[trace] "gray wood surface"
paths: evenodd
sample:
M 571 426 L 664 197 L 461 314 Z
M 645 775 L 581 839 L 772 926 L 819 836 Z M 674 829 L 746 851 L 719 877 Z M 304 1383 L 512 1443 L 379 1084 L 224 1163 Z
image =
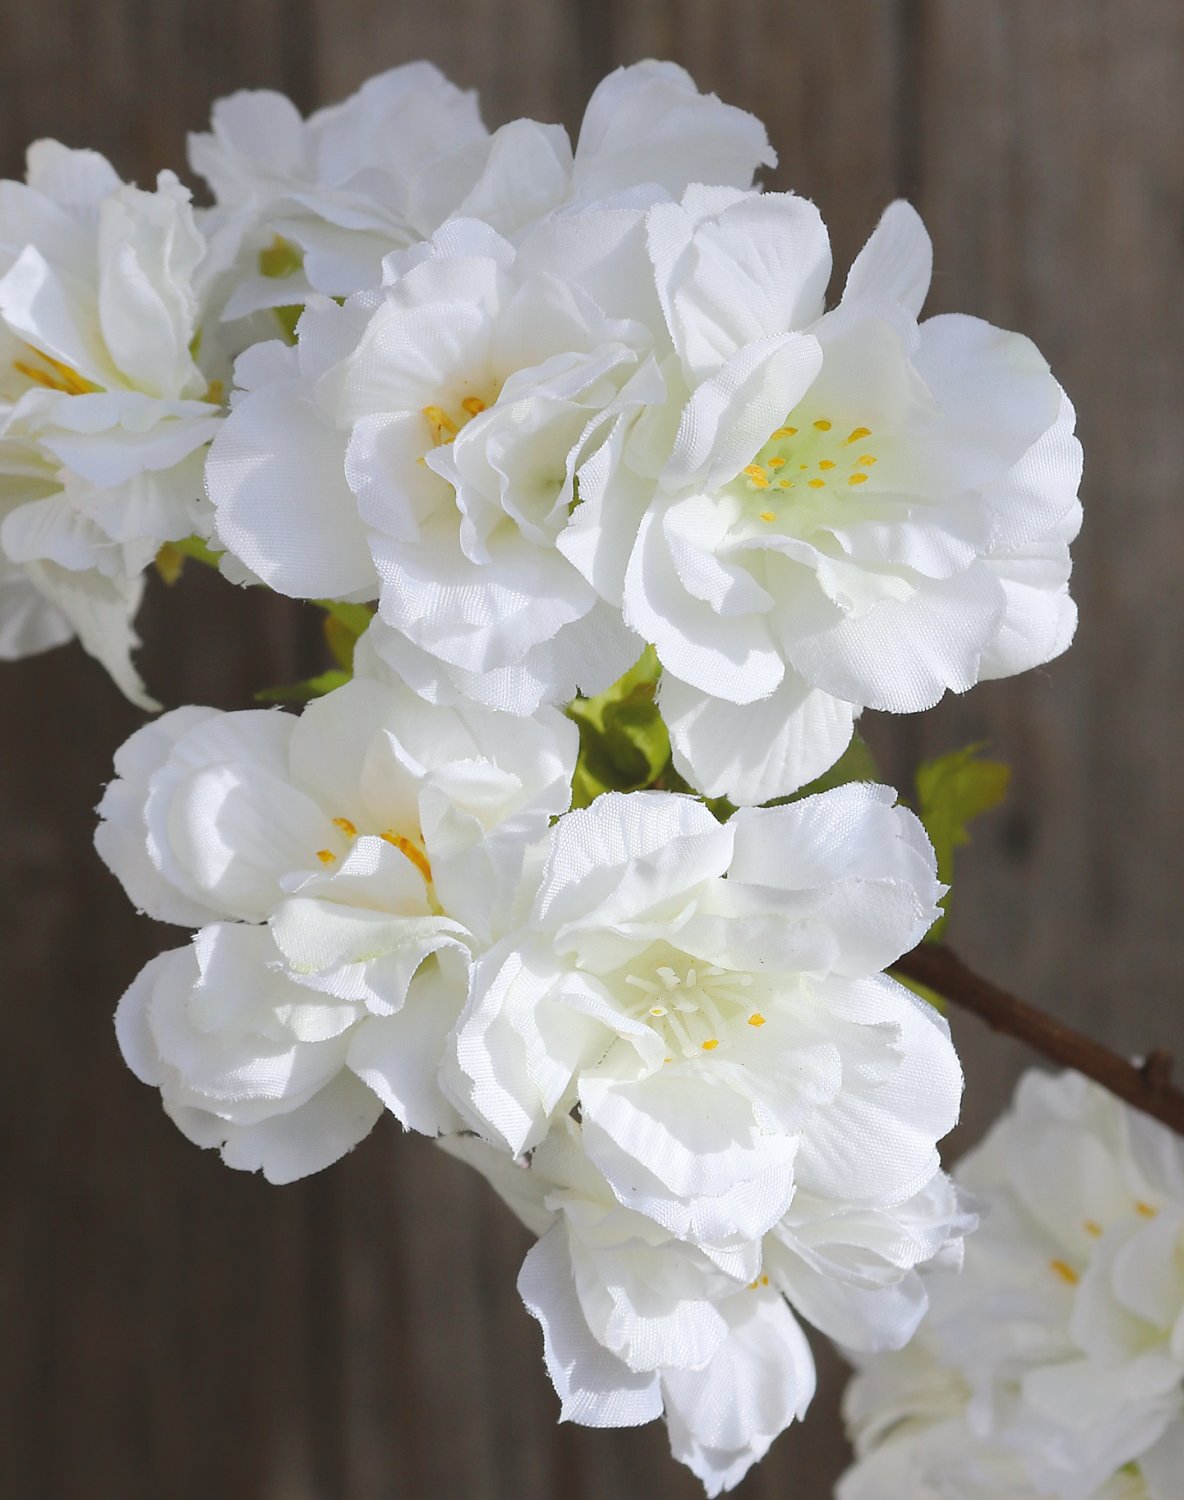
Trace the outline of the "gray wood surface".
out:
M 1031 335 L 1076 400 L 1087 455 L 1086 528 L 1076 551 L 1081 634 L 1068 658 L 1016 682 L 987 685 L 921 719 L 877 720 L 867 730 L 898 780 L 920 756 L 980 738 L 1016 764 L 1014 794 L 962 857 L 952 941 L 990 974 L 1131 1052 L 1158 1041 L 1184 1052 L 1181 769 L 1184 618 L 1184 295 L 1184 11 L 1177 0 L 919 0 L 463 0 L 431 6 L 384 0 L 0 0 L 0 174 L 20 175 L 24 144 L 42 134 L 107 151 L 123 173 L 147 182 L 160 166 L 182 167 L 184 131 L 204 126 L 210 99 L 237 86 L 280 86 L 306 108 L 342 95 L 379 68 L 424 55 L 482 94 L 490 123 L 524 112 L 574 125 L 595 79 L 614 64 L 654 53 L 684 62 L 702 84 L 762 115 L 782 158 L 772 182 L 815 197 L 831 225 L 841 268 L 894 194 L 906 191 L 925 214 L 937 244 L 933 310 L 964 309 Z M 421 1500 L 595 1500 L 699 1494 L 696 1482 L 667 1458 L 661 1428 L 612 1435 L 558 1427 L 534 1326 L 513 1291 L 525 1238 L 475 1178 L 391 1124 L 330 1172 L 284 1190 L 231 1171 L 184 1141 L 118 1059 L 109 1017 L 124 985 L 175 933 L 140 921 L 90 850 L 92 812 L 115 747 L 139 721 L 95 667 L 72 648 L 0 671 L 0 1072 L 0 1494 L 24 1500 Z M 142 616 L 147 677 L 169 699 L 243 706 L 256 685 L 293 678 L 310 658 L 316 629 L 299 609 L 190 577 L 173 593 L 156 588 Z M 823 1382 L 809 1422 L 783 1438 L 741 1494 L 823 1500 L 843 1462 L 836 1362 L 820 1350 Z M 975 1025 L 955 1022 L 968 1076 L 964 1146 L 1001 1106 L 1025 1058 Z

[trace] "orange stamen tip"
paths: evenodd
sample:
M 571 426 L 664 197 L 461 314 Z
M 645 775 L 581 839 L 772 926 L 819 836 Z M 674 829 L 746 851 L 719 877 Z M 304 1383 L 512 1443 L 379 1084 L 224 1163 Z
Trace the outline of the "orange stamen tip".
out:
M 336 862 L 337 858 L 336 854 L 327 849 L 321 849 L 316 852 L 317 859 L 323 864 L 327 865 Z
M 849 477 L 848 482 L 851 486 L 861 484 L 867 481 L 868 475 L 861 473 L 856 473 Z
M 1076 1286 L 1080 1279 L 1077 1272 L 1063 1260 L 1054 1259 L 1049 1262 L 1049 1268 L 1065 1283 L 1072 1286 Z
M 719 1046 L 719 1040 L 715 1038 L 709 1038 L 702 1043 L 702 1050 L 707 1051 L 713 1050 Z
M 352 838 L 357 836 L 357 829 L 355 824 L 347 818 L 343 817 L 336 817 L 331 820 L 335 826 L 348 837 Z

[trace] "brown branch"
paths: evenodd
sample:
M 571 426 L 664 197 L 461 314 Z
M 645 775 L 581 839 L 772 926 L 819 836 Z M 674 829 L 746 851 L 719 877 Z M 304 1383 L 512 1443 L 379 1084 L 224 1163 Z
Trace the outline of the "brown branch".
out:
M 1171 1086 L 1172 1058 L 1164 1049 L 1151 1050 L 1142 1066 L 1128 1062 L 1099 1043 L 1028 1004 L 972 971 L 953 951 L 940 944 L 922 944 L 903 956 L 892 968 L 926 986 L 959 1007 L 973 1013 L 995 1030 L 1017 1038 L 1050 1060 L 1085 1075 L 1121 1099 L 1184 1136 L 1184 1093 Z

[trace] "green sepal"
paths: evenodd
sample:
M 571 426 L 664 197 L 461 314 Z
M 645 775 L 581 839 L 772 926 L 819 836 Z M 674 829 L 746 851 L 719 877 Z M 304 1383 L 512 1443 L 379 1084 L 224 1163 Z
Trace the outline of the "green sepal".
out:
M 349 682 L 351 673 L 338 669 L 332 669 L 297 683 L 256 691 L 253 699 L 260 704 L 306 703 L 326 695 Z
M 587 807 L 602 792 L 639 790 L 653 785 L 670 766 L 670 741 L 655 701 L 660 668 L 654 647 L 648 646 L 635 666 L 604 693 L 592 698 L 576 698 L 566 710 L 579 729 L 580 751 L 573 782 L 573 808 Z
M 1006 763 L 978 758 L 984 744 L 980 742 L 925 762 L 917 770 L 915 780 L 918 814 L 936 851 L 938 878 L 947 885 L 953 884 L 955 850 L 970 842 L 969 825 L 976 818 L 999 805 L 1005 799 L 1012 771 Z M 948 919 L 949 893 L 939 902 L 944 912 L 925 937 L 931 943 L 940 940 Z
M 315 605 L 325 611 L 323 630 L 326 642 L 335 660 L 344 672 L 352 675 L 354 651 L 358 639 L 369 626 L 373 618 L 373 610 L 367 605 L 328 600 L 314 600 Z

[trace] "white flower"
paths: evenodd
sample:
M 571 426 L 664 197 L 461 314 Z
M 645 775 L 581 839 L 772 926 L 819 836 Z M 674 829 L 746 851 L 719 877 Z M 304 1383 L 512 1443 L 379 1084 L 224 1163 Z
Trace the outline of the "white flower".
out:
M 187 1046 L 214 1048 L 220 1066 L 252 1079 L 261 1067 L 258 1037 L 288 1048 L 318 1043 L 315 1056 L 352 1069 L 408 1128 L 431 1133 L 460 1124 L 435 1082 L 448 1031 L 464 1002 L 471 955 L 502 935 L 527 849 L 569 800 L 575 729 L 554 712 L 526 721 L 471 708 L 433 708 L 403 687 L 359 679 L 308 706 L 301 717 L 262 711 L 231 713 L 188 707 L 163 716 L 131 737 L 116 755 L 117 777 L 103 797 L 96 847 L 138 906 L 160 920 L 201 927 L 195 961 L 188 953 L 168 958 L 167 986 L 156 972 L 142 977 L 123 1004 L 158 1041 L 160 1084 L 167 1100 L 194 1103 L 206 1091 L 201 1075 L 186 1072 Z M 205 1106 L 219 1120 L 243 1123 L 214 1091 Z M 205 955 L 228 952 L 236 960 L 208 968 Z M 158 1004 L 170 1030 L 159 1034 L 152 1017 Z M 261 924 L 252 936 L 224 923 Z
M 302 303 L 312 290 L 339 297 L 379 285 L 383 256 L 427 238 L 450 216 L 477 217 L 511 238 L 562 206 L 644 190 L 677 196 L 696 178 L 748 188 L 758 167 L 775 162 L 759 120 L 698 91 L 688 74 L 674 64 L 649 61 L 617 70 L 600 84 L 589 103 L 574 154 L 564 129 L 519 119 L 489 135 L 481 122 L 474 95 L 457 89 L 426 61 L 400 67 L 371 78 L 350 98 L 303 120 L 288 98 L 270 91 L 240 92 L 214 104 L 211 133 L 190 136 L 190 164 L 209 182 L 219 206 L 215 218 L 254 261 L 280 237 L 279 260 L 285 244 L 294 248 L 284 276 L 244 273 L 226 310 L 230 318 L 263 306 Z
M 400 673 L 438 699 L 463 694 L 516 714 L 606 686 L 635 662 L 643 646 L 555 544 L 576 501 L 577 470 L 619 464 L 617 430 L 663 390 L 643 323 L 632 317 L 607 317 L 586 290 L 563 279 L 562 238 L 545 231 L 518 250 L 476 220 L 453 221 L 429 244 L 387 262 L 388 284 L 379 292 L 310 305 L 300 322 L 298 346 L 263 345 L 239 360 L 235 376 L 245 389 L 212 449 L 206 474 L 222 543 L 247 567 L 279 592 L 306 597 L 380 597 L 380 613 L 392 633 L 374 643 Z M 633 243 L 617 253 L 637 258 L 642 216 L 588 214 L 593 241 L 619 239 L 622 217 Z
M 721 826 L 699 802 L 666 793 L 611 794 L 561 819 L 552 832 L 544 871 L 527 920 L 480 958 L 456 1040 L 450 1086 L 493 1139 L 517 1153 L 543 1139 L 554 1116 L 578 1104 L 586 1149 L 621 1201 L 679 1237 L 715 1247 L 749 1247 L 785 1215 L 798 1188 L 840 1205 L 897 1206 L 929 1183 L 938 1164 L 935 1143 L 956 1120 L 962 1077 L 941 1018 L 879 971 L 919 940 L 934 918 L 939 894 L 931 850 L 918 822 L 884 788 L 853 785 L 785 807 L 742 811 Z
M 848 1481 L 843 1500 L 872 1495 L 888 1470 L 923 1476 L 937 1496 L 987 1493 L 962 1484 L 964 1474 L 1014 1474 L 1014 1493 L 1077 1500 L 1128 1494 L 1175 1500 L 1184 1468 L 1184 1147 L 1179 1138 L 1075 1074 L 1052 1078 L 1032 1072 L 1020 1084 L 1014 1108 L 955 1173 L 988 1209 L 981 1230 L 969 1243 L 961 1277 L 938 1273 L 930 1279 L 932 1312 L 912 1350 L 871 1360 L 853 1385 L 847 1406 L 863 1460 Z
M 125 186 L 102 157 L 42 140 L 28 151 L 28 183 L 0 182 L 0 548 L 10 561 L 26 566 L 28 581 L 47 596 L 132 698 L 148 703 L 128 661 L 131 615 L 139 591 L 131 584 L 162 543 L 201 529 L 202 451 L 218 426 L 218 407 L 191 352 L 199 312 L 193 279 L 204 250 L 185 191 L 171 173 L 162 173 L 154 193 Z
M 201 930 L 193 946 L 167 952 L 150 961 L 121 1000 L 116 1016 L 117 1036 L 126 1062 L 140 1080 L 160 1089 L 165 1110 L 186 1136 L 200 1146 L 218 1148 L 229 1167 L 262 1172 L 273 1184 L 292 1181 L 331 1164 L 368 1134 L 383 1108 L 382 1100 L 350 1066 L 365 1008 L 321 995 L 291 981 L 266 927 L 217 923 Z M 431 1006 L 431 992 L 407 1005 L 406 1012 Z M 415 1045 L 418 1027 L 404 1025 L 403 1045 Z M 415 1060 L 426 1070 L 430 1060 L 420 1054 Z
M 813 206 L 797 198 L 692 188 L 680 204 L 656 203 L 646 219 L 650 260 L 677 361 L 662 368 L 671 390 L 670 412 L 637 427 L 625 452 L 626 465 L 658 481 L 625 568 L 600 571 L 596 586 L 644 639 L 656 645 L 664 670 L 661 700 L 679 769 L 701 790 L 753 804 L 786 794 L 823 771 L 841 754 L 862 707 L 915 712 L 985 676 L 1004 676 L 1050 658 L 1068 645 L 1076 616 L 1067 592 L 1068 542 L 1077 529 L 1080 455 L 1068 401 L 1031 343 L 973 318 L 946 316 L 916 322 L 929 280 L 931 245 L 911 208 L 894 204 L 852 267 L 840 305 L 823 313 L 831 257 L 825 229 Z M 588 532 L 582 551 L 559 542 L 583 568 L 601 533 L 634 535 L 635 501 L 619 480 L 572 518 L 572 532 Z
M 765 1277 L 749 1283 L 739 1264 L 684 1244 L 620 1203 L 582 1148 L 579 1128 L 568 1118 L 536 1149 L 528 1169 L 471 1137 L 443 1139 L 444 1148 L 480 1169 L 540 1239 L 524 1261 L 518 1284 L 524 1302 L 543 1327 L 546 1366 L 562 1403 L 562 1419 L 596 1427 L 637 1426 L 665 1414 L 673 1453 L 701 1479 L 710 1497 L 734 1486 L 788 1424 L 804 1414 L 815 1389 L 814 1359 L 792 1313 Z

